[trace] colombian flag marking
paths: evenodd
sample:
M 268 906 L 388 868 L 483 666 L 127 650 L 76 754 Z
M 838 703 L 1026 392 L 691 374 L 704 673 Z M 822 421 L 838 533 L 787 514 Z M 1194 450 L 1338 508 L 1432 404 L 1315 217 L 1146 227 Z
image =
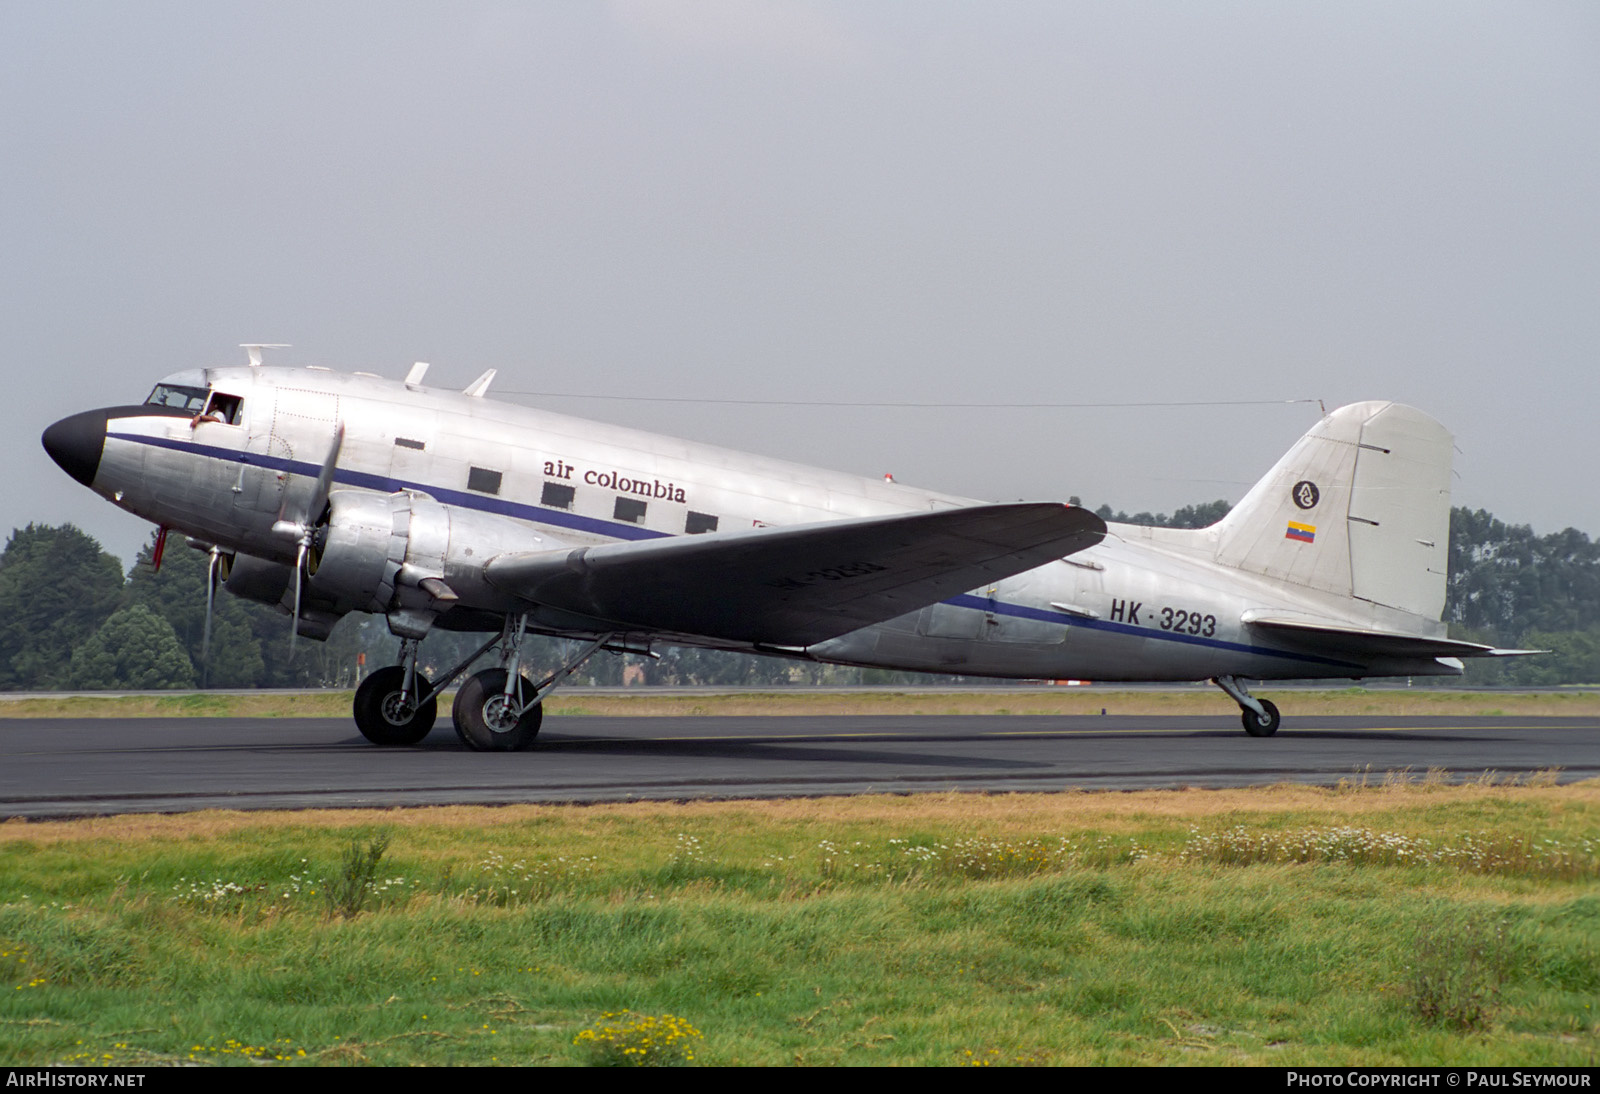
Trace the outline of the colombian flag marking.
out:
M 1291 521 L 1287 523 L 1286 538 L 1309 543 L 1314 541 L 1316 526 Z

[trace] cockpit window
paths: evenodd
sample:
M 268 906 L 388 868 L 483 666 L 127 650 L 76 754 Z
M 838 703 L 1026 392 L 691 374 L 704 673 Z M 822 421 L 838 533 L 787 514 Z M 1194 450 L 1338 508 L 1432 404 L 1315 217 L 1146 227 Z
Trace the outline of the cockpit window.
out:
M 227 424 L 238 425 L 240 420 L 242 401 L 241 397 L 220 392 L 213 392 L 206 407 L 205 414 Z
M 145 404 L 177 408 L 198 413 L 204 408 L 208 394 L 205 388 L 162 383 L 156 385 Z

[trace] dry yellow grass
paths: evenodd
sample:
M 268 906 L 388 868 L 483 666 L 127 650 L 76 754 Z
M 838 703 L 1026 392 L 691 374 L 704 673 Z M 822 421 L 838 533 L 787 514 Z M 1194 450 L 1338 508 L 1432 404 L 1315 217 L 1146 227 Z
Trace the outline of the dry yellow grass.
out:
M 353 694 L 350 690 L 296 693 L 265 692 L 252 694 L 200 693 L 174 695 L 78 696 L 10 698 L 0 695 L 0 718 L 34 718 L 249 717 L 350 717 Z
M 1323 788 L 1288 784 L 1257 788 L 1158 790 L 1107 793 L 882 795 L 753 801 L 604 803 L 591 805 L 450 806 L 384 810 L 210 811 L 174 815 L 140 814 L 61 821 L 12 820 L 0 824 L 0 844 L 21 839 L 36 844 L 77 841 L 130 843 L 149 840 L 206 839 L 267 827 L 330 830 L 371 827 L 483 830 L 553 816 L 580 827 L 619 818 L 658 822 L 665 831 L 689 821 L 708 821 L 731 831 L 750 825 L 891 824 L 898 826 L 941 825 L 958 821 L 964 826 L 998 835 L 1036 835 L 1043 831 L 1082 829 L 1117 831 L 1164 820 L 1312 812 L 1332 820 L 1348 820 L 1434 804 L 1468 805 L 1511 801 L 1558 810 L 1568 808 L 1600 808 L 1600 779 L 1563 785 L 1445 784 L 1419 779 L 1408 782 L 1375 783 L 1364 788 Z

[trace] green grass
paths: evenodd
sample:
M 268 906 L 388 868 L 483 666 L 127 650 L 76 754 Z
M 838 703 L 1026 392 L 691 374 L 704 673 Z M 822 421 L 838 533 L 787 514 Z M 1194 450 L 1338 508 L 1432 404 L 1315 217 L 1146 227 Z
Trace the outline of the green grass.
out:
M 1560 787 L 1412 786 L 1094 795 L 971 796 L 266 815 L 213 814 L 0 825 L 0 1056 L 7 1064 L 217 1062 L 427 1064 L 602 1062 L 580 1032 L 694 1028 L 694 1064 L 1194 1063 L 1199 1064 L 1591 1064 L 1600 1042 L 1600 783 Z M 370 850 L 387 837 L 364 912 L 333 912 L 324 886 L 349 876 L 351 848 Z

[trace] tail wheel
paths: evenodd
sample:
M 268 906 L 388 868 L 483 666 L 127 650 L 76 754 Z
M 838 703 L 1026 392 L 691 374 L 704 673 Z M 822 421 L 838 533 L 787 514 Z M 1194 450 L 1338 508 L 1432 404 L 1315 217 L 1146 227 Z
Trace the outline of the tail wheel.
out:
M 542 703 L 529 704 L 535 693 L 534 685 L 519 675 L 517 682 L 516 702 L 510 702 L 505 694 L 507 671 L 496 667 L 475 674 L 458 690 L 453 709 L 453 718 L 457 734 L 468 747 L 478 751 L 520 751 L 530 746 L 538 734 L 542 721 Z
M 1260 715 L 1246 707 L 1242 711 L 1242 720 L 1245 731 L 1253 737 L 1268 737 L 1274 735 L 1280 726 L 1281 718 L 1277 707 L 1269 700 L 1259 700 L 1264 712 Z
M 401 693 L 406 672 L 402 666 L 391 666 L 372 673 L 358 688 L 354 696 L 353 713 L 357 726 L 364 737 L 374 744 L 382 746 L 404 746 L 417 744 L 432 730 L 437 714 L 437 700 L 432 698 L 422 705 L 415 704 L 415 696 L 430 691 L 429 682 L 419 673 L 415 675 L 411 696 L 402 702 Z

